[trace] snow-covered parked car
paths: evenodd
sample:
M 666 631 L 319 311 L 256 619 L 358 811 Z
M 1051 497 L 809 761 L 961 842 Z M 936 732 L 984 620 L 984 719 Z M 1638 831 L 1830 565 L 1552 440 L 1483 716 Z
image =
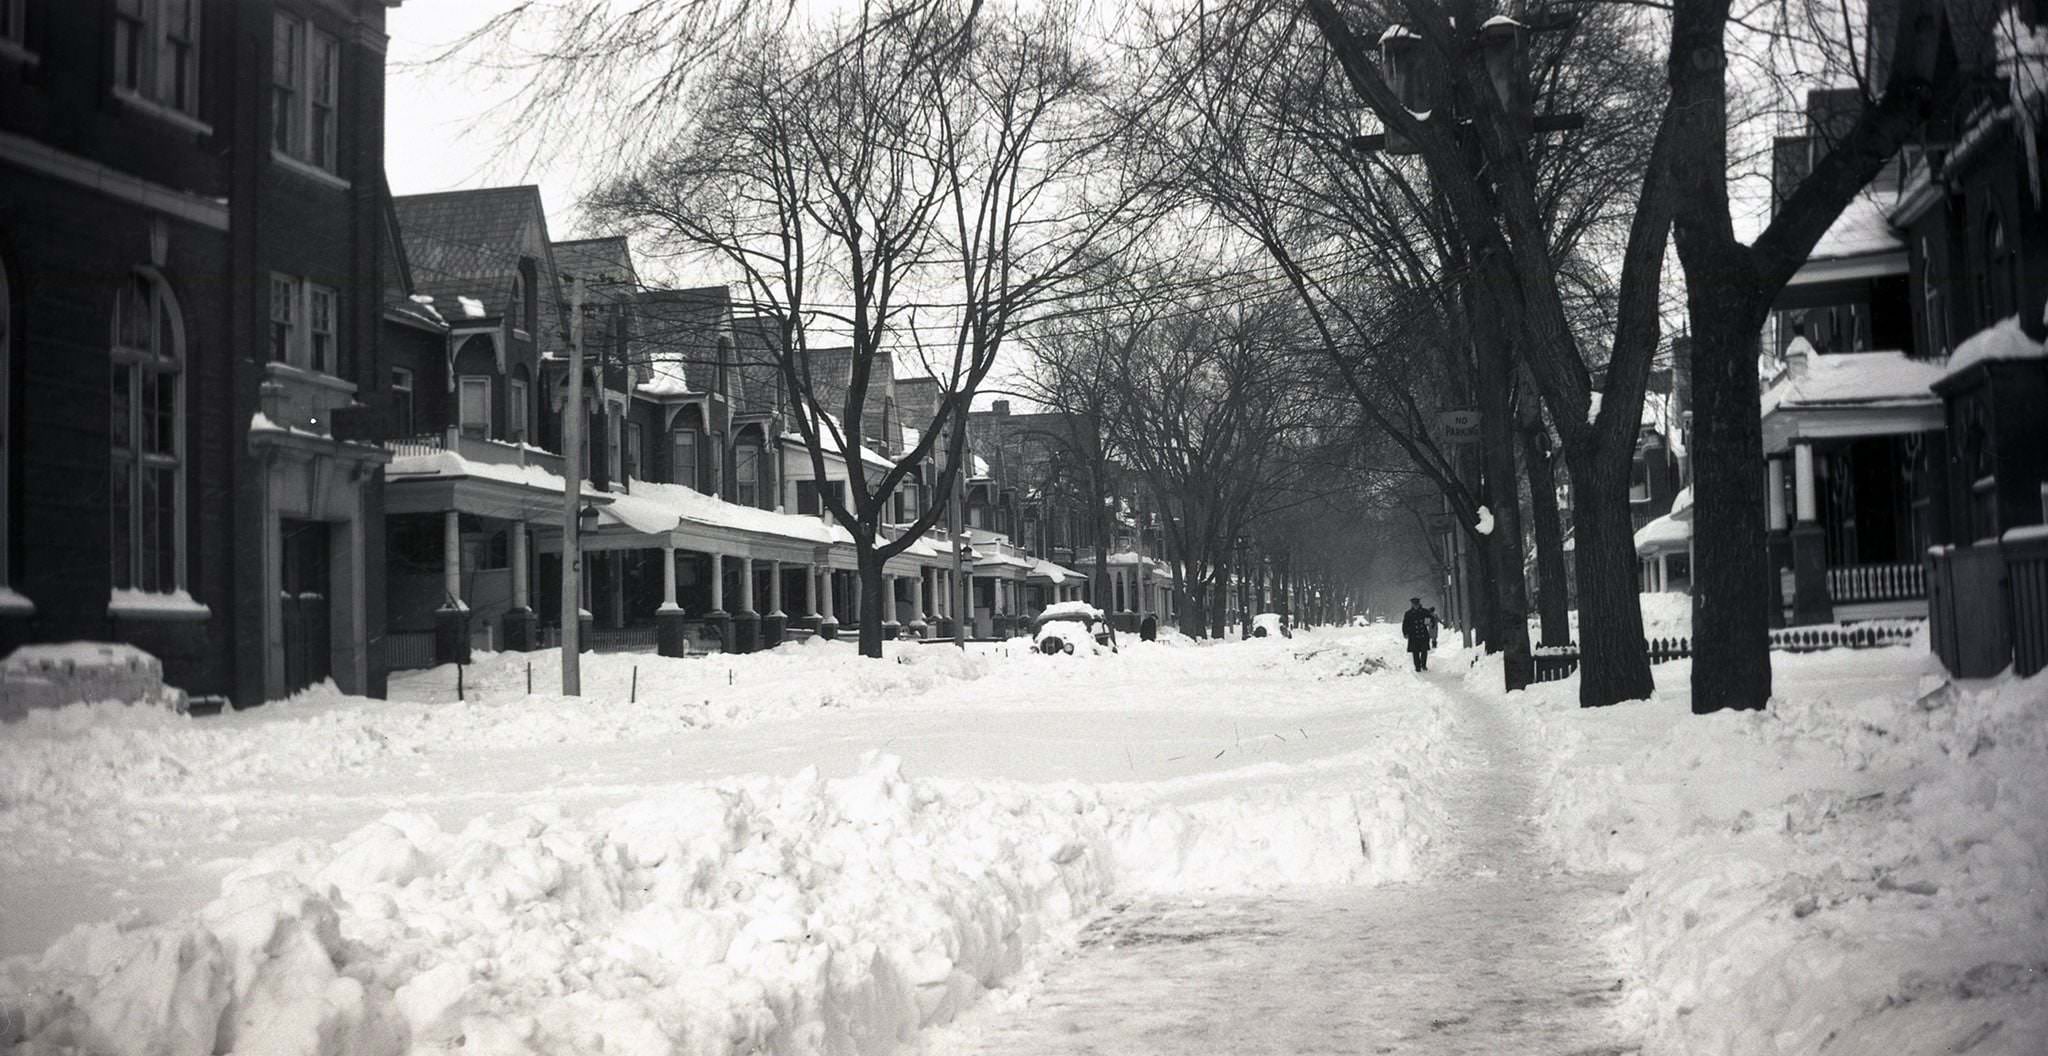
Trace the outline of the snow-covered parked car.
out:
M 1085 602 L 1069 601 L 1050 605 L 1035 617 L 1032 626 L 1034 648 L 1048 655 L 1064 653 L 1070 654 L 1082 649 L 1092 653 L 1102 651 L 1117 652 L 1118 648 L 1113 628 L 1100 610 Z
M 1291 638 L 1292 634 L 1283 617 L 1277 613 L 1268 612 L 1254 615 L 1251 636 L 1255 638 L 1274 637 Z

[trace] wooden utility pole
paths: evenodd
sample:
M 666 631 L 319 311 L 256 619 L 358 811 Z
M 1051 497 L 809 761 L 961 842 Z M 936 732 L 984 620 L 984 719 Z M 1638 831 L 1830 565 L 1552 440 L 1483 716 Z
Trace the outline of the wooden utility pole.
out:
M 562 693 L 566 696 L 580 696 L 580 654 L 581 578 L 580 525 L 583 413 L 583 278 L 573 279 L 570 327 L 570 360 L 563 413 L 563 453 L 564 499 L 562 528 L 563 536 L 560 596 Z

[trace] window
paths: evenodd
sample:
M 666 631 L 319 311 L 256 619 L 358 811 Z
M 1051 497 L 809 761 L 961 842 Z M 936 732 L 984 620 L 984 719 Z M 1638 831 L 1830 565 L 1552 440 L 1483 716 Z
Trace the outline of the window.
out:
M 335 293 L 332 289 L 307 283 L 307 295 L 309 335 L 307 366 L 314 371 L 329 373 L 334 365 L 335 345 Z
M 1985 238 L 1986 264 L 1982 296 L 1983 306 L 1983 324 L 1989 325 L 2017 311 L 2017 257 L 2000 218 L 1994 213 L 1988 220 Z
M 488 376 L 464 375 L 459 378 L 459 396 L 458 419 L 460 430 L 469 435 L 485 437 L 490 436 L 492 423 L 491 406 L 491 380 Z
M 708 493 L 724 498 L 725 469 L 724 460 L 725 447 L 723 433 L 713 432 L 710 438 L 708 488 Z
M 1632 461 L 1630 491 L 1630 501 L 1635 502 L 1647 502 L 1651 497 L 1647 458 L 1640 454 Z
M 508 420 L 509 430 L 508 439 L 516 443 L 528 442 L 527 432 L 529 423 L 528 416 L 528 386 L 524 379 L 514 378 L 509 381 Z
M 338 91 L 340 52 L 338 39 L 311 26 L 295 15 L 278 11 L 273 18 L 273 72 L 271 90 L 271 144 L 275 152 L 331 172 L 338 171 Z
M 818 483 L 814 480 L 801 480 L 796 483 L 796 491 L 798 512 L 802 514 L 817 515 L 823 510 Z M 843 481 L 826 481 L 826 487 L 829 494 L 843 499 Z
M 624 426 L 624 468 L 623 475 L 625 479 L 640 478 L 642 471 L 642 426 L 635 422 L 627 422 Z
M 114 85 L 116 92 L 148 101 L 188 115 L 196 115 L 199 26 L 198 0 L 116 0 L 114 16 Z M 1 15 L 18 31 L 24 11 L 20 0 L 0 0 Z
M 337 366 L 338 351 L 337 324 L 338 307 L 336 290 L 293 276 L 273 274 L 270 280 L 270 328 L 268 338 L 270 361 L 325 373 L 333 373 Z
M 162 281 L 139 272 L 131 276 L 117 296 L 114 312 L 110 419 L 112 493 L 110 499 L 112 581 L 115 588 L 167 593 L 180 589 L 184 580 L 183 549 L 182 403 L 180 385 L 183 331 L 178 309 Z
M 679 429 L 671 434 L 671 483 L 697 488 L 697 434 L 695 429 Z
M 407 368 L 393 367 L 390 371 L 389 387 L 393 404 L 391 425 L 394 435 L 404 437 L 413 436 L 414 378 L 413 372 Z
M 1949 354 L 1948 325 L 1945 317 L 1940 288 L 1935 272 L 1930 239 L 1923 238 L 1920 245 L 1922 264 L 1923 310 L 1927 341 L 1925 353 L 1928 357 L 1945 357 Z
M 530 331 L 525 321 L 524 305 L 526 298 L 526 285 L 523 274 L 518 274 L 514 276 L 511 295 L 508 305 L 508 313 L 515 312 L 519 313 L 513 317 L 520 321 L 516 324 L 518 329 Z M 522 271 L 524 266 L 522 262 Z
M 745 506 L 754 507 L 759 506 L 758 467 L 760 446 L 751 442 L 739 445 L 735 450 L 734 473 L 736 488 L 735 502 Z

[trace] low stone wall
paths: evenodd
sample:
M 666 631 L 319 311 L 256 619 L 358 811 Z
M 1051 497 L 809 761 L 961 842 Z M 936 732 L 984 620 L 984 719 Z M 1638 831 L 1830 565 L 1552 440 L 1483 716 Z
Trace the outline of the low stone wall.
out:
M 72 642 L 21 646 L 0 663 L 0 722 L 18 719 L 37 708 L 55 708 L 78 702 L 117 701 L 157 703 L 183 712 L 186 704 L 184 692 L 163 686 L 161 661 L 147 652 L 130 645 L 98 642 Z

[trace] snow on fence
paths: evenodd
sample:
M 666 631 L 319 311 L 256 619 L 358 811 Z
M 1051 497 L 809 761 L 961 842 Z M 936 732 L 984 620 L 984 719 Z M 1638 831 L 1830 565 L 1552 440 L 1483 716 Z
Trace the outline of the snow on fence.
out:
M 1843 566 L 1826 569 L 1830 598 L 1835 603 L 1854 603 L 1917 599 L 1926 597 L 1925 575 L 1921 564 L 1900 562 Z
M 1912 623 L 1871 624 L 1842 627 L 1790 628 L 1771 631 L 1771 647 L 1773 651 L 1801 653 L 1835 648 L 1860 649 L 1906 644 L 1916 632 Z M 1541 682 L 1562 680 L 1576 672 L 1581 654 L 1576 642 L 1560 647 L 1538 647 L 1534 650 L 1535 680 Z M 1693 656 L 1690 640 L 1682 637 L 1650 639 L 1643 645 L 1651 665 Z

